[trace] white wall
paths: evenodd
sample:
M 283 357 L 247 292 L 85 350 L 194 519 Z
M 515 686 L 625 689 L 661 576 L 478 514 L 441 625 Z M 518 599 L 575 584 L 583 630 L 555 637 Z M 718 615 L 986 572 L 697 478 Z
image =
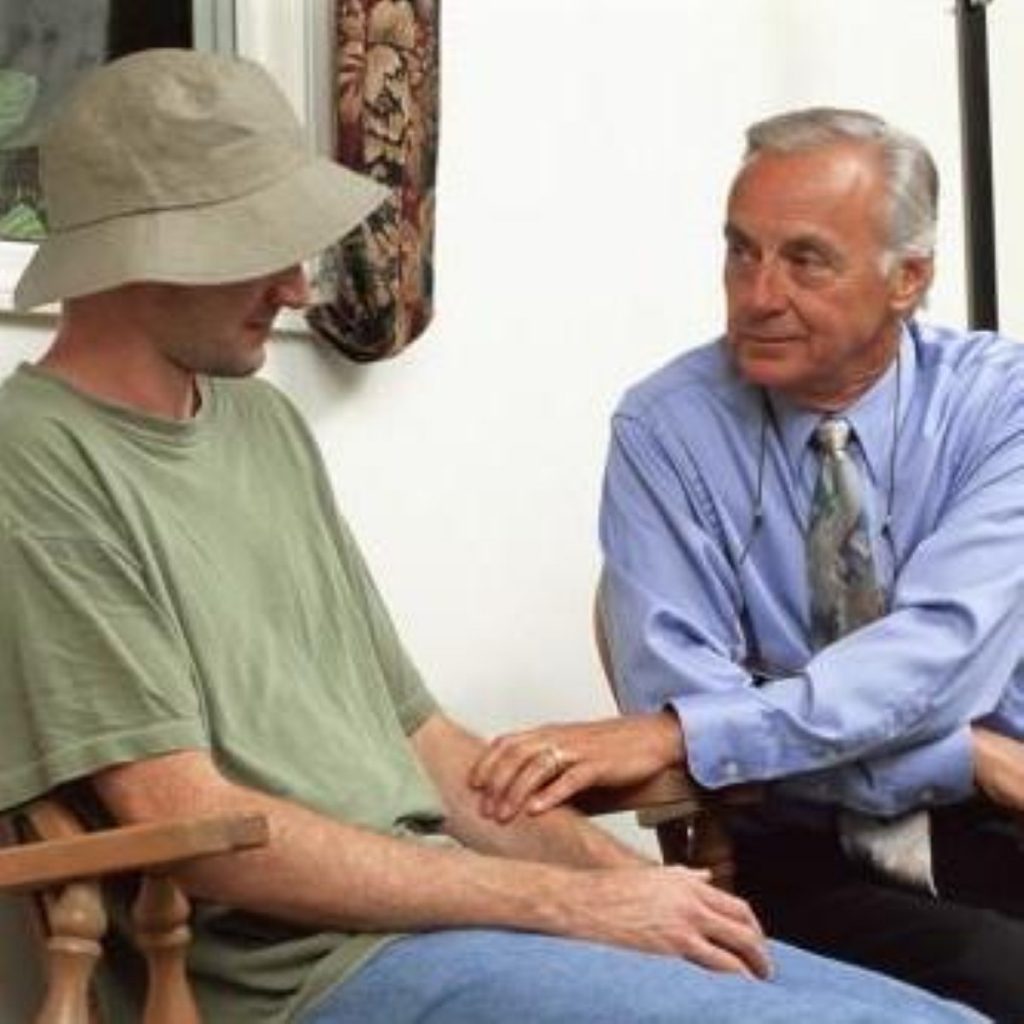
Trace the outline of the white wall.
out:
M 929 142 L 945 174 L 940 269 L 930 315 L 959 324 L 964 318 L 954 31 L 946 0 L 521 0 L 449 0 L 444 9 L 444 90 L 438 249 L 438 318 L 427 336 L 392 364 L 356 369 L 326 350 L 288 339 L 275 346 L 266 372 L 304 407 L 325 449 L 340 498 L 372 563 L 408 644 L 441 698 L 457 715 L 484 732 L 554 718 L 609 712 L 589 634 L 590 601 L 597 570 L 595 518 L 608 415 L 625 383 L 718 331 L 721 309 L 718 281 L 722 201 L 747 121 L 781 108 L 822 103 L 873 107 Z M 1001 214 L 1003 320 L 1006 327 L 1024 338 L 1024 298 L 1012 283 L 1022 280 L 1021 201 L 1024 149 L 1008 118 L 1020 90 L 1024 5 L 1004 0 L 991 8 Z M 0 376 L 45 344 L 46 327 L 12 320 L 1 325 Z

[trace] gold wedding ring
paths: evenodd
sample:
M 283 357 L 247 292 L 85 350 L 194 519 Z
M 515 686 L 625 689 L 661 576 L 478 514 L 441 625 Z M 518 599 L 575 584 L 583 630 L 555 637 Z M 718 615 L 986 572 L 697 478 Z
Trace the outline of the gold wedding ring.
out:
M 561 774 L 566 767 L 566 757 L 559 747 L 553 744 L 547 744 L 543 751 L 546 757 L 549 758 L 552 766 L 552 773 L 556 776 Z

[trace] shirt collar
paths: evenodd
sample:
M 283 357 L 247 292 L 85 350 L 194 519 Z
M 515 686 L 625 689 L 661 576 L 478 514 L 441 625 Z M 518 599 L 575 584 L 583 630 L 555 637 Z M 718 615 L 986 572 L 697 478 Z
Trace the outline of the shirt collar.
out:
M 896 411 L 897 420 L 902 421 L 910 400 L 911 383 L 916 366 L 916 355 L 912 330 L 906 323 L 902 330 L 898 360 L 894 360 L 879 380 L 852 405 L 840 414 L 850 421 L 867 468 L 877 484 L 884 480 L 891 455 L 890 447 L 894 443 L 893 404 L 899 394 L 899 407 Z M 811 435 L 823 415 L 819 412 L 800 408 L 791 404 L 781 395 L 768 393 L 771 411 L 779 437 L 790 465 L 797 469 L 808 451 Z

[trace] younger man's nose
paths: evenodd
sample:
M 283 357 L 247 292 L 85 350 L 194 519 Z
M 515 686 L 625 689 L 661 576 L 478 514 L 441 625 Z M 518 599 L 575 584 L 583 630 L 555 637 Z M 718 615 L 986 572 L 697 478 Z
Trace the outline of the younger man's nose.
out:
M 295 264 L 274 277 L 270 283 L 269 293 L 272 300 L 276 305 L 294 309 L 299 309 L 309 304 L 311 295 L 309 282 L 305 271 L 301 264 Z

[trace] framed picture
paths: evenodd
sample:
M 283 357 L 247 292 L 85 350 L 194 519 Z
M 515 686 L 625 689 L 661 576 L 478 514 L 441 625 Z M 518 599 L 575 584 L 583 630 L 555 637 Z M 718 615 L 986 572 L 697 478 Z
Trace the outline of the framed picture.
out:
M 50 110 L 76 78 L 90 68 L 128 52 L 156 46 L 191 46 L 240 53 L 262 62 L 277 78 L 311 131 L 319 148 L 330 149 L 329 61 L 333 34 L 329 29 L 333 0 L 54 0 L 4 0 L 0 8 L 0 310 L 11 310 L 13 287 L 46 229 L 46 212 L 39 186 L 37 144 L 39 129 Z

